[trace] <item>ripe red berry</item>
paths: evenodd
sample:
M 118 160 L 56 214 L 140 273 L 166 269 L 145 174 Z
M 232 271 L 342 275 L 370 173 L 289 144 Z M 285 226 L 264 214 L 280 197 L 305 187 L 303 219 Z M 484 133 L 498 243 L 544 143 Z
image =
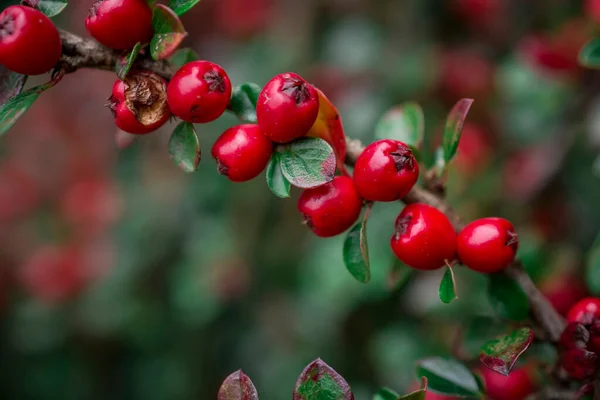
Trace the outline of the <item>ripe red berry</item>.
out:
M 483 218 L 472 222 L 465 227 L 458 235 L 458 244 L 457 248 L 459 258 L 464 265 L 473 270 L 484 273 L 493 273 L 504 269 L 514 260 L 518 246 L 518 237 L 512 224 L 507 220 L 500 218 Z
M 145 0 L 96 0 L 90 9 L 86 21 L 86 27 L 89 33 L 99 42 L 105 46 L 114 49 L 128 49 L 132 48 L 139 42 L 144 43 L 149 42 L 153 35 L 152 18 L 152 11 Z
M 169 120 L 171 115 L 167 102 L 167 82 L 156 74 L 148 71 L 135 71 L 127 76 L 125 81 L 117 80 L 113 86 L 112 94 L 107 105 L 115 117 L 115 124 L 123 131 L 134 134 L 146 134 L 156 130 Z
M 500 400 L 523 400 L 535 390 L 536 386 L 536 381 L 531 377 L 532 372 L 526 368 L 514 368 L 507 377 L 484 367 L 481 371 L 485 384 L 486 389 L 489 399 Z
M 224 70 L 218 65 L 208 61 L 194 61 L 184 65 L 173 77 L 169 84 L 168 91 L 168 102 L 173 114 L 185 121 L 196 123 L 205 123 L 215 120 L 221 116 L 229 104 L 232 90 L 230 79 Z
M 444 266 L 446 261 L 454 260 L 456 248 L 456 233 L 450 221 L 444 214 L 434 207 L 424 204 L 408 204 L 397 217 L 395 224 L 396 231 L 391 240 L 391 247 L 398 258 L 407 265 L 418 270 L 433 270 Z
M 560 363 L 570 376 L 575 379 L 585 379 L 595 374 L 598 369 L 598 356 L 594 353 L 585 349 L 575 348 L 561 352 Z
M 377 141 L 367 146 L 357 159 L 354 170 L 354 182 L 361 196 L 366 200 L 386 202 L 399 200 L 407 194 L 418 180 L 419 170 L 418 163 L 409 147 L 400 141 L 386 139 Z
M 227 177 L 234 182 L 241 182 L 250 180 L 256 177 L 264 170 L 268 163 L 273 151 L 273 143 L 264 136 L 257 124 L 246 124 L 232 127 L 226 130 L 217 140 L 212 149 L 212 155 L 217 162 L 219 172 Z
M 297 139 L 307 134 L 316 121 L 319 111 L 319 96 L 317 90 L 296 73 L 283 73 L 272 78 L 265 86 L 259 96 L 257 104 L 257 119 L 263 133 L 273 142 L 284 143 Z
M 574 305 L 568 313 L 567 316 L 567 322 L 579 322 L 585 325 L 591 325 L 594 321 L 596 319 L 600 317 L 600 299 L 596 298 L 584 298 Z
M 590 333 L 583 324 L 577 322 L 573 322 L 568 325 L 565 329 L 561 335 L 560 340 L 560 345 L 562 349 L 566 350 L 575 348 L 579 348 L 586 349 L 590 338 Z
M 0 64 L 17 73 L 28 75 L 37 75 L 47 72 L 55 66 L 59 60 L 62 53 L 62 45 L 58 31 L 49 18 L 39 11 L 31 7 L 16 5 L 8 7 L 0 13 Z
M 337 235 L 343 232 L 352 226 L 359 216 L 362 206 L 362 201 L 357 192 L 351 178 L 343 176 L 336 176 L 333 181 L 316 188 L 304 190 L 298 201 L 298 209 L 303 216 L 306 223 L 309 227 L 317 236 L 324 237 L 329 237 Z

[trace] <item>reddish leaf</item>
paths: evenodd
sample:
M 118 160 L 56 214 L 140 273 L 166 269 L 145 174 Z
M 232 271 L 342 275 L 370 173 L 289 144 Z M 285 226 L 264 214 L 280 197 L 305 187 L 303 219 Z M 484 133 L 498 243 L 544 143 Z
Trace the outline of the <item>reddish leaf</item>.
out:
M 319 95 L 320 108 L 319 109 L 319 114 L 315 123 L 307 135 L 310 136 L 320 138 L 328 142 L 334 150 L 337 161 L 337 166 L 342 174 L 348 175 L 345 165 L 346 149 L 346 140 L 340 114 L 336 108 L 323 93 L 322 91 L 316 88 Z
M 293 400 L 319 400 L 323 399 L 336 400 L 354 400 L 354 397 L 348 384 L 342 376 L 320 359 L 317 359 L 308 365 L 301 374 L 297 381 L 293 396 Z
M 465 120 L 467 115 L 474 100 L 472 99 L 460 99 L 454 106 L 448 115 L 443 135 L 442 146 L 444 154 L 444 160 L 446 164 L 450 162 L 455 155 L 457 150 Z
M 152 22 L 154 31 L 154 35 L 150 43 L 150 49 L 152 57 L 156 60 L 165 59 L 172 55 L 187 35 L 184 27 L 181 21 L 175 12 L 166 6 L 158 3 L 154 8 Z
M 224 381 L 218 393 L 218 400 L 257 400 L 259 399 L 257 391 L 253 383 L 248 376 L 244 374 L 240 369 L 227 377 Z
M 480 356 L 480 361 L 488 368 L 503 375 L 508 376 L 517 359 L 524 353 L 533 341 L 534 337 L 533 331 L 529 328 L 522 328 L 512 332 L 509 336 L 504 336 L 486 343 L 482 348 Z

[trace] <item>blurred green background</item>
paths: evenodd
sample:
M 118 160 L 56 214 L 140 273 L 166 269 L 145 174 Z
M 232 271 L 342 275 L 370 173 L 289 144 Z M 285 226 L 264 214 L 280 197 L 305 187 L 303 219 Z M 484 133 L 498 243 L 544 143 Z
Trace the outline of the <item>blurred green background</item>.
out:
M 148 136 L 135 138 L 117 131 L 104 104 L 116 77 L 109 72 L 80 70 L 43 96 L 0 143 L 0 398 L 4 399 L 214 399 L 225 376 L 240 368 L 254 380 L 262 399 L 288 399 L 303 367 L 319 356 L 348 380 L 358 400 L 369 399 L 381 384 L 401 391 L 415 385 L 414 361 L 423 356 L 453 354 L 474 359 L 482 342 L 507 326 L 493 311 L 485 293 L 487 278 L 458 268 L 458 300 L 445 306 L 438 299 L 439 272 L 412 274 L 395 264 L 388 244 L 400 203 L 376 204 L 368 228 L 373 278 L 367 286 L 353 280 L 342 263 L 342 238 L 316 239 L 303 225 L 296 209 L 297 189 L 287 201 L 272 196 L 263 178 L 236 185 L 219 175 L 209 151 L 218 134 L 238 122 L 230 114 L 211 124 L 197 126 L 204 154 L 198 173 L 185 175 L 169 159 L 167 143 L 175 122 Z M 430 163 L 448 110 L 462 96 L 476 99 L 449 179 L 448 199 L 467 220 L 484 216 L 510 217 L 521 236 L 520 254 L 533 277 L 562 312 L 587 292 L 600 290 L 600 283 L 587 288 L 583 281 L 586 256 L 600 225 L 600 97 L 598 73 L 577 67 L 577 52 L 595 33 L 600 14 L 577 0 L 204 0 L 183 18 L 189 33 L 185 45 L 224 67 L 235 85 L 249 80 L 262 85 L 279 72 L 296 71 L 325 91 L 341 112 L 347 136 L 370 142 L 377 119 L 390 107 L 412 99 L 422 104 L 426 119 L 425 163 Z M 55 20 L 58 26 L 87 37 L 83 20 L 93 0 L 77 0 Z M 30 79 L 31 86 L 47 77 Z M 2 8 L 17 1 L 1 1 Z

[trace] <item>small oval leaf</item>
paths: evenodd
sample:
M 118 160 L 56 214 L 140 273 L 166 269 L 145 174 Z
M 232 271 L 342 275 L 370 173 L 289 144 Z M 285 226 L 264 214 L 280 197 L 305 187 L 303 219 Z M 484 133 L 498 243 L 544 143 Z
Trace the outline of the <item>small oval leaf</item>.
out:
M 115 67 L 115 71 L 117 76 L 120 80 L 124 80 L 131 69 L 141 49 L 142 45 L 141 43 L 137 43 L 131 51 L 126 51 L 121 54 L 117 59 Z
M 366 226 L 373 203 L 368 203 L 361 222 L 351 228 L 346 237 L 343 248 L 343 257 L 345 265 L 348 270 L 354 278 L 363 283 L 369 283 L 371 275 L 367 241 Z
M 200 59 L 199 55 L 191 48 L 184 48 L 176 51 L 169 59 L 170 63 L 177 68 L 181 68 L 184 65 L 190 62 L 195 61 Z
M 231 100 L 227 108 L 231 111 L 242 121 L 250 123 L 257 123 L 256 108 L 258 97 L 261 91 L 261 87 L 254 83 L 244 83 L 233 88 Z
M 200 0 L 170 0 L 170 1 L 168 5 L 179 17 L 188 11 L 200 2 Z
M 317 359 L 307 366 L 298 378 L 293 395 L 293 400 L 355 400 L 347 381 L 333 369 L 320 359 Z
M 456 154 L 462 131 L 465 119 L 474 100 L 472 99 L 461 99 L 454 105 L 447 118 L 444 130 L 442 145 L 445 163 L 449 163 Z
M 401 396 L 396 392 L 390 389 L 386 388 L 381 388 L 373 398 L 373 400 L 398 400 Z
M 582 49 L 579 54 L 579 63 L 583 66 L 596 69 L 600 67 L 600 38 L 594 38 L 585 45 Z
M 174 163 L 180 167 L 185 172 L 192 172 L 196 171 L 201 159 L 201 151 L 199 139 L 192 123 L 182 122 L 175 129 L 169 141 L 169 152 Z
M 248 376 L 244 374 L 240 369 L 227 377 L 220 388 L 218 394 L 218 400 L 257 400 L 259 399 L 257 391 L 253 383 Z
M 305 137 L 279 147 L 277 149 L 280 153 L 280 160 L 282 172 L 286 179 L 293 185 L 300 188 L 314 188 L 329 182 L 333 180 L 335 174 L 336 164 L 336 158 L 333 149 L 326 141 L 316 138 Z
M 446 359 L 437 357 L 422 360 L 417 363 L 417 376 L 427 378 L 428 382 L 428 388 L 435 392 L 447 395 L 456 396 L 479 396 L 479 388 L 476 379 L 466 366 L 455 360 L 451 359 Z
M 266 171 L 266 176 L 267 184 L 270 190 L 277 196 L 281 198 L 289 198 L 290 194 L 291 186 L 289 181 L 285 177 L 282 172 L 280 162 L 280 156 L 276 151 L 272 156 L 267 166 Z
M 47 16 L 52 17 L 57 15 L 63 11 L 67 6 L 67 0 L 24 0 L 24 3 L 36 8 Z
M 516 321 L 521 321 L 527 319 L 529 312 L 529 305 L 528 300 L 525 294 L 515 281 L 502 273 L 489 275 L 489 283 L 488 292 L 491 304 L 498 314 L 505 318 Z
M 480 355 L 480 361 L 487 367 L 503 375 L 508 376 L 517 359 L 525 352 L 533 341 L 534 337 L 533 331 L 529 328 L 525 327 L 514 331 L 509 335 L 500 337 L 488 342 L 482 347 Z
M 402 396 L 398 397 L 397 400 L 424 400 L 426 399 L 427 391 L 424 389 L 420 389 L 418 390 Z
M 420 149 L 423 143 L 424 131 L 424 115 L 422 109 L 419 104 L 412 102 L 408 102 L 393 108 L 386 112 L 376 125 L 375 134 L 375 139 L 389 139 L 398 140 L 405 143 L 415 150 Z
M 456 283 L 454 273 L 452 267 L 448 266 L 446 271 L 442 279 L 439 290 L 439 296 L 442 302 L 448 304 L 457 298 L 456 291 Z
M 183 25 L 177 14 L 174 13 L 173 10 L 162 4 L 157 4 L 154 8 L 152 20 L 154 35 L 151 40 L 150 45 L 151 56 L 156 60 L 166 59 L 172 55 L 187 35 Z

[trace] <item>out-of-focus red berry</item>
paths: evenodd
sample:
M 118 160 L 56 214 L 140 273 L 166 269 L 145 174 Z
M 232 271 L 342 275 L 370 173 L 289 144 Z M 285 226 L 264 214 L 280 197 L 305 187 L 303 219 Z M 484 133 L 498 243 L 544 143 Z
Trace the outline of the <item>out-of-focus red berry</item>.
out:
M 489 398 L 495 400 L 523 400 L 535 390 L 536 384 L 531 371 L 527 368 L 514 368 L 507 377 L 487 368 L 483 368 L 481 372 Z
M 490 142 L 483 128 L 477 124 L 466 122 L 463 127 L 461 137 L 458 148 L 457 154 L 453 162 L 462 175 L 476 175 L 484 169 L 491 161 L 492 151 Z
M 261 32 L 268 26 L 273 10 L 273 0 L 221 0 L 215 3 L 215 15 L 218 28 L 227 35 L 238 38 L 245 38 Z
M 494 69 L 492 63 L 485 58 L 475 53 L 464 50 L 450 51 L 442 55 L 441 66 L 440 86 L 446 96 L 454 101 L 459 98 L 472 98 L 479 99 L 486 98 L 494 90 Z
M 565 276 L 557 276 L 551 278 L 540 285 L 540 289 L 550 302 L 555 309 L 562 315 L 565 316 L 572 307 L 576 303 L 587 295 L 587 291 L 584 283 L 576 277 L 571 275 Z
M 591 325 L 600 315 L 600 299 L 588 297 L 581 300 L 572 307 L 569 311 L 567 315 L 567 322 L 579 322 L 585 325 Z

